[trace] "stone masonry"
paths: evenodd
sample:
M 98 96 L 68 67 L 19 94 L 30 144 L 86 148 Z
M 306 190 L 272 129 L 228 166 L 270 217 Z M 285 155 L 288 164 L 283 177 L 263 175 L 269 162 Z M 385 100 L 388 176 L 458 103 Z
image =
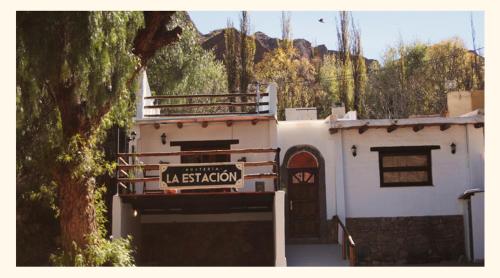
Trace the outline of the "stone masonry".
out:
M 465 255 L 465 246 L 463 217 L 459 215 L 447 216 L 397 217 L 357 218 L 346 218 L 346 226 L 356 243 L 358 256 L 359 265 L 396 265 L 419 264 L 434 264 L 446 261 L 456 261 Z

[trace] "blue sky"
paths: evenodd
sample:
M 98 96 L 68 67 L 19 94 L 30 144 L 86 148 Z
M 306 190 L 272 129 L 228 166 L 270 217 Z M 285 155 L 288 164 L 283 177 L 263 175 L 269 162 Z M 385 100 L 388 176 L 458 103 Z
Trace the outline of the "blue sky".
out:
M 470 21 L 471 11 L 438 11 L 434 12 L 424 11 L 389 12 L 373 11 L 357 11 L 352 13 L 354 20 L 361 29 L 362 42 L 365 56 L 369 58 L 380 59 L 386 46 L 395 44 L 401 37 L 405 42 L 411 42 L 417 40 L 423 42 L 435 43 L 441 40 L 456 36 L 461 38 L 469 49 L 473 49 Z M 337 11 L 291 11 L 292 38 L 304 38 L 317 45 L 324 44 L 330 49 L 337 49 L 335 22 Z M 200 32 L 205 33 L 225 27 L 228 18 L 231 18 L 236 28 L 239 23 L 239 11 L 197 11 L 189 13 Z M 282 12 L 276 11 L 250 11 L 251 32 L 261 31 L 272 37 L 281 37 L 280 21 Z M 478 48 L 484 47 L 484 12 L 480 11 L 472 12 L 476 33 L 476 44 Z M 322 17 L 325 23 L 317 22 Z

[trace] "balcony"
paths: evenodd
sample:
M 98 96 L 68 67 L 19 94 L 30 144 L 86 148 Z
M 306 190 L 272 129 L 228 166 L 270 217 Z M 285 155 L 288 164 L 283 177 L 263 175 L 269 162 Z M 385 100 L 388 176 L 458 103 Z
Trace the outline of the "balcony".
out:
M 254 118 L 259 119 L 276 117 L 277 111 L 277 87 L 275 83 L 263 83 L 255 82 L 248 86 L 248 93 L 243 93 L 235 92 L 230 94 L 226 93 L 208 94 L 174 95 L 152 95 L 148 82 L 146 73 L 143 71 L 140 82 L 140 87 L 136 95 L 137 99 L 136 104 L 136 112 L 135 122 L 154 121 L 198 121 L 205 119 L 214 119 L 223 117 L 225 119 Z

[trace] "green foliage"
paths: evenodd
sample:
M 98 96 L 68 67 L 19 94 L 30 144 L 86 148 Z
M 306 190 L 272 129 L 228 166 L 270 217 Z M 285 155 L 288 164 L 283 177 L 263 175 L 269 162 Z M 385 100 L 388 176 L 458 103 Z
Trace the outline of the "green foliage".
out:
M 131 253 L 131 243 L 132 237 L 116 239 L 111 241 L 98 237 L 94 237 L 89 240 L 90 244 L 83 250 L 75 244 L 71 252 L 59 252 L 50 256 L 51 263 L 56 266 L 134 266 L 134 259 Z
M 228 86 L 228 93 L 235 93 L 238 91 L 240 79 L 239 72 L 239 67 L 240 61 L 238 55 L 238 46 L 237 35 L 232 22 L 228 20 L 224 35 L 225 43 L 224 64 L 226 69 Z
M 339 90 L 337 79 L 337 75 L 339 71 L 338 67 L 338 63 L 336 61 L 336 56 L 332 54 L 324 55 L 323 61 L 320 67 L 319 72 L 319 83 L 322 88 L 331 96 L 334 102 L 341 102 L 341 96 Z
M 457 38 L 452 38 L 433 45 L 416 42 L 407 44 L 400 42 L 395 46 L 389 47 L 384 54 L 383 64 L 380 69 L 371 71 L 364 103 L 369 117 L 378 118 L 403 118 L 411 115 L 434 114 L 442 114 L 446 112 L 446 95 L 449 91 L 478 89 L 484 86 L 472 72 L 474 59 L 478 59 L 481 63 L 480 72 L 480 78 L 484 73 L 484 58 L 476 56 L 467 50 L 461 40 Z
M 124 126 L 128 124 L 134 111 L 133 87 L 130 83 L 139 61 L 131 51 L 136 32 L 143 24 L 143 12 L 18 12 L 16 18 L 16 134 L 17 154 L 16 163 L 17 203 L 17 232 L 18 264 L 38 265 L 47 264 L 48 255 L 59 245 L 58 216 L 60 212 L 58 191 L 64 176 L 80 187 L 94 182 L 94 177 L 112 171 L 114 165 L 104 159 L 101 144 L 106 135 L 107 129 L 114 124 Z M 83 264 L 97 265 L 109 262 L 116 264 L 128 264 L 130 252 L 124 250 L 128 245 L 124 242 L 107 242 L 101 230 L 91 241 L 88 248 L 79 250 L 84 254 L 99 254 L 93 262 L 88 259 L 81 260 L 76 257 L 67 257 Z M 34 241 L 32 252 L 26 245 Z M 23 256 L 33 258 L 26 261 L 19 260 Z M 102 219 L 97 216 L 97 223 L 102 226 Z M 97 210 L 102 210 L 100 203 L 96 203 Z M 54 260 L 63 263 L 68 260 Z
M 240 43 L 239 41 L 240 49 L 240 93 L 247 93 L 248 85 L 252 81 L 253 77 L 254 58 L 255 54 L 256 47 L 254 38 L 251 36 L 249 36 L 250 23 L 248 13 L 247 11 L 242 11 L 240 21 Z M 244 97 L 243 101 L 247 100 Z
M 215 59 L 215 55 L 211 51 L 207 51 L 202 48 L 199 39 L 199 35 L 197 31 L 190 21 L 188 21 L 185 12 L 177 12 L 173 17 L 171 22 L 168 27 L 180 26 L 183 30 L 180 40 L 175 44 L 159 51 L 152 60 L 149 61 L 147 70 L 149 83 L 152 91 L 156 92 L 157 95 L 173 95 L 204 94 L 219 93 L 227 90 L 227 83 L 223 64 Z
M 308 59 L 299 57 L 295 48 L 288 43 L 283 43 L 281 47 L 277 48 L 271 52 L 265 54 L 263 60 L 256 65 L 256 76 L 258 80 L 262 80 L 270 82 L 272 81 L 278 83 L 278 115 L 279 119 L 284 119 L 284 114 L 285 108 L 292 107 L 317 107 L 321 109 L 320 117 L 328 115 L 327 109 L 323 109 L 323 105 L 329 107 L 331 104 L 331 98 L 329 94 L 325 94 L 317 84 L 316 78 L 317 74 L 315 69 Z
M 96 220 L 98 224 L 98 235 L 89 235 L 89 244 L 84 250 L 75 244 L 70 253 L 59 250 L 50 255 L 51 264 L 57 266 L 134 266 L 134 262 L 133 251 L 131 245 L 132 241 L 132 237 L 109 240 L 106 237 L 107 232 L 105 228 L 107 221 L 106 215 L 107 209 L 103 197 L 106 192 L 106 187 L 102 186 L 95 189 L 95 201 L 94 205 L 96 212 Z

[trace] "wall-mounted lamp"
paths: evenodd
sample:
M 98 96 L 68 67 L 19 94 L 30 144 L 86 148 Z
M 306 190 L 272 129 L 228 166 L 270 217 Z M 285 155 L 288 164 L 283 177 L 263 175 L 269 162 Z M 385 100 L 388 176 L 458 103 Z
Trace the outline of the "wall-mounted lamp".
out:
M 451 149 L 451 153 L 454 154 L 456 153 L 456 145 L 453 141 L 451 145 L 450 144 Z
M 357 155 L 357 149 L 356 145 L 352 145 L 351 150 L 353 157 L 356 157 Z
M 133 215 L 135 217 L 139 216 L 138 215 L 138 211 L 135 209 L 134 208 Z
M 166 143 L 166 139 L 167 137 L 165 133 L 162 133 L 161 137 L 161 141 L 164 146 Z

